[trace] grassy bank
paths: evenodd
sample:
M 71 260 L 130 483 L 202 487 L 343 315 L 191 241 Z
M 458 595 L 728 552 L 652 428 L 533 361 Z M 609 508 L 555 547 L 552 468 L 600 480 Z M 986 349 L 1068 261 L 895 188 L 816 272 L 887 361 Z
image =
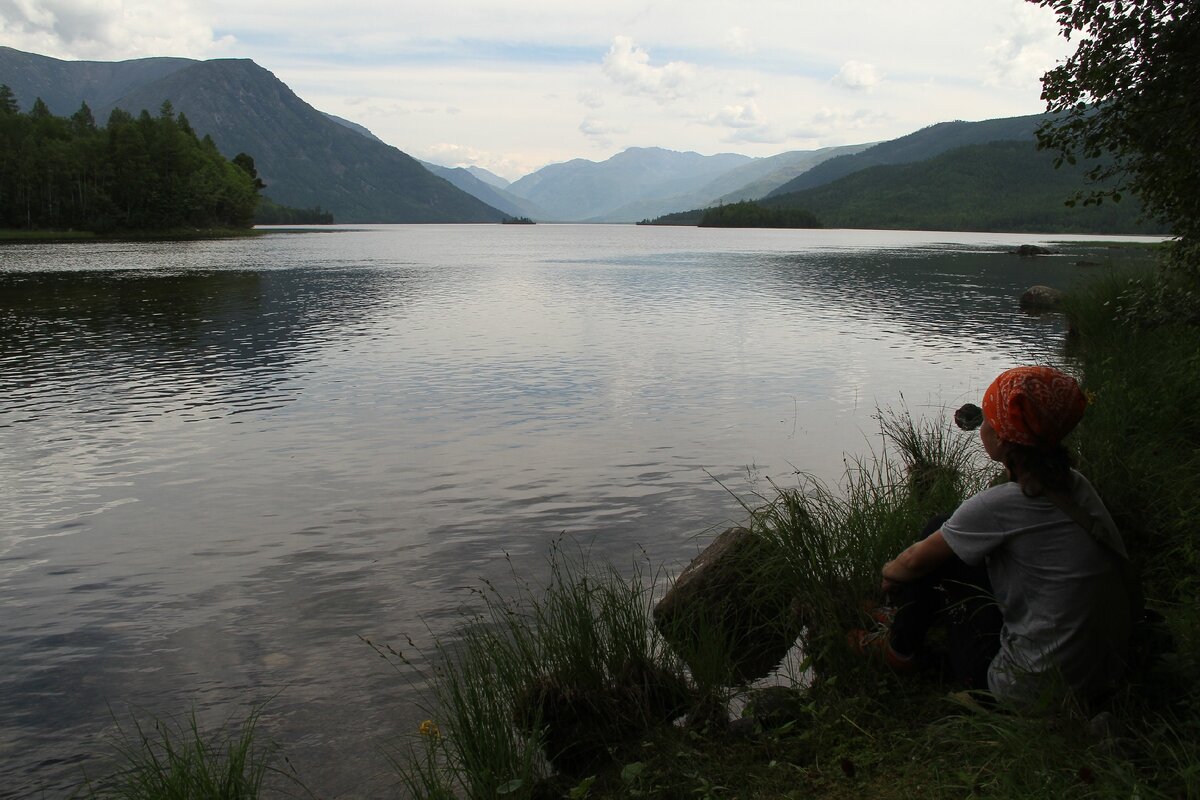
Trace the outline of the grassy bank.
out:
M 1139 564 L 1149 605 L 1163 614 L 1174 641 L 1173 651 L 1140 665 L 1123 692 L 1101 709 L 1054 708 L 1027 716 L 982 709 L 960 695 L 933 670 L 902 678 L 850 652 L 844 632 L 870 624 L 862 603 L 876 595 L 879 565 L 908 544 L 927 516 L 949 510 L 991 478 L 990 466 L 979 461 L 974 437 L 955 431 L 948 423 L 913 420 L 903 412 L 881 414 L 885 449 L 853 465 L 835 489 L 812 483 L 747 503 L 750 527 L 782 548 L 785 579 L 798 590 L 807 625 L 800 639 L 806 659 L 780 690 L 724 689 L 700 669 L 685 669 L 644 620 L 649 611 L 646 575 L 624 578 L 574 562 L 543 591 L 510 601 L 491 594 L 467 635 L 440 651 L 428 725 L 398 764 L 411 793 L 425 797 L 913 797 L 1200 797 L 1200 693 L 1197 541 L 1193 531 L 1200 495 L 1200 421 L 1191 413 L 1200 400 L 1200 328 L 1183 319 L 1148 318 L 1129 298 L 1130 280 L 1111 276 L 1072 296 L 1068 310 L 1079 332 L 1062 362 L 1081 376 L 1094 401 L 1073 441 L 1080 466 L 1107 500 Z M 638 624 L 610 626 L 614 598 L 624 619 Z M 744 707 L 745 719 L 731 724 L 725 709 Z M 570 746 L 586 749 L 586 758 L 571 758 Z M 716 661 L 725 641 L 709 642 Z M 666 694 L 678 705 L 648 703 Z M 573 729 L 563 719 L 586 720 Z
M 1200 607 L 1195 600 L 1200 566 L 1194 523 L 1200 513 L 1200 372 L 1200 330 L 1186 301 L 1197 284 L 1190 277 L 1167 289 L 1112 275 L 1071 296 L 1067 308 L 1076 330 L 1061 365 L 1080 375 L 1093 401 L 1072 441 L 1080 465 L 1107 501 L 1140 568 L 1149 605 L 1163 614 L 1174 642 L 1173 651 L 1140 665 L 1123 691 L 1102 709 L 1055 708 L 1025 716 L 984 709 L 953 691 L 935 668 L 902 677 L 849 651 L 844 632 L 872 624 L 863 602 L 876 598 L 879 566 L 910 542 L 928 516 L 948 511 L 995 476 L 975 438 L 940 420 L 913 419 L 902 409 L 881 411 L 882 449 L 851 463 L 840 486 L 811 482 L 745 500 L 747 526 L 781 553 L 762 578 L 794 589 L 804 622 L 799 659 L 773 688 L 727 688 L 722 670 L 733 645 L 715 629 L 703 631 L 686 659 L 665 642 L 651 620 L 651 609 L 669 581 L 650 563 L 626 570 L 592 562 L 568 542 L 553 550 L 546 582 L 513 581 L 513 591 L 482 585 L 461 627 L 422 654 L 409 642 L 369 643 L 412 685 L 425 687 L 427 720 L 393 745 L 398 792 L 424 798 L 792 798 L 911 797 L 1179 798 L 1200 796 Z M 248 777 L 246 793 L 207 796 L 255 796 L 274 755 L 241 736 L 249 725 L 215 740 L 220 746 L 172 747 L 208 759 L 203 774 L 234 770 Z M 165 749 L 151 741 L 124 751 L 133 775 L 161 775 Z M 192 725 L 182 739 L 202 743 L 211 739 Z M 242 758 L 259 751 L 267 761 Z

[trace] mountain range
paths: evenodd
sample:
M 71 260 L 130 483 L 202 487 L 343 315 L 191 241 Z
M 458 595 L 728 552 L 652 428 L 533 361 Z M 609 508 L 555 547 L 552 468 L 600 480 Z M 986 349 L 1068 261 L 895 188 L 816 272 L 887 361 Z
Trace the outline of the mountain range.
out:
M 1136 208 L 1126 202 L 1123 213 L 1062 213 L 1062 201 L 1084 185 L 1081 169 L 1055 171 L 1046 156 L 1034 152 L 1034 132 L 1048 117 L 1037 115 L 974 122 L 956 121 L 936 124 L 893 140 L 752 158 L 735 152 L 710 155 L 652 147 L 630 148 L 601 162 L 579 159 L 549 165 L 511 182 L 477 166 L 457 168 L 417 161 L 357 123 L 315 110 L 267 70 L 245 59 L 196 60 L 163 57 L 117 62 L 67 62 L 0 46 L 0 83 L 9 85 L 25 111 L 40 96 L 54 114 L 69 115 L 86 101 L 101 122 L 113 108 L 154 114 L 167 99 L 200 135 L 210 134 L 223 154 L 250 153 L 273 201 L 292 206 L 330 209 L 339 222 L 496 222 L 508 217 L 570 222 L 630 222 L 745 200 L 810 209 L 829 226 L 951 225 L 979 230 L 991 226 L 1055 225 L 1057 230 L 1108 232 L 1135 227 Z

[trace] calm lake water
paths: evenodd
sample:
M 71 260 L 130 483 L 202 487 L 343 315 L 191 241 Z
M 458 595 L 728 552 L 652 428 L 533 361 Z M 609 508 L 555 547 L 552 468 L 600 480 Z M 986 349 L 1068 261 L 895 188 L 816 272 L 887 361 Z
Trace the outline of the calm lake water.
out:
M 447 632 L 481 576 L 503 578 L 509 570 L 538 575 L 549 545 L 564 532 L 599 557 L 625 565 L 644 549 L 652 563 L 680 569 L 715 531 L 744 517 L 734 496 L 796 483 L 798 470 L 836 482 L 846 454 L 879 446 L 874 417 L 879 405 L 932 415 L 977 398 L 997 371 L 1017 363 L 1055 358 L 1064 336 L 1061 318 L 1024 316 L 1015 299 L 1035 282 L 1063 287 L 1097 272 L 1075 260 L 1106 261 L 1106 248 L 1070 257 L 1019 259 L 1008 251 L 1037 237 L 1011 235 L 542 225 L 534 226 L 372 226 L 214 242 L 9 245 L 0 248 L 0 796 L 58 796 L 103 767 L 104 737 L 134 709 L 170 716 L 194 708 L 203 724 L 215 724 L 271 697 L 261 725 L 321 797 L 388 796 L 394 784 L 381 749 L 424 717 L 409 686 L 357 637 L 395 642 Z

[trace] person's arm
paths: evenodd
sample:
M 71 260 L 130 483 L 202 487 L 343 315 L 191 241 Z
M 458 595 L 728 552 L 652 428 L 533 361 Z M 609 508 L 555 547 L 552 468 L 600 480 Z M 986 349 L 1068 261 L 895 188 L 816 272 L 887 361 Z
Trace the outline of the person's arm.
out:
M 881 571 L 883 591 L 890 592 L 902 584 L 917 580 L 930 573 L 954 554 L 939 529 L 924 539 L 909 547 L 894 559 L 885 564 Z

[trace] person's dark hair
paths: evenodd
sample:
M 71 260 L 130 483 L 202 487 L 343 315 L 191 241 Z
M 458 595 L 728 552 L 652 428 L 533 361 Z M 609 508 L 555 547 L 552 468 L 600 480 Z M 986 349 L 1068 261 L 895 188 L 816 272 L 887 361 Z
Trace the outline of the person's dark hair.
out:
M 1047 490 L 1060 493 L 1070 493 L 1072 478 L 1070 471 L 1074 463 L 1070 453 L 1062 444 L 1051 447 L 1036 447 L 1011 443 L 1007 443 L 1007 449 L 1003 459 L 1012 480 L 1018 482 L 1024 494 L 1031 497 L 1041 495 Z

